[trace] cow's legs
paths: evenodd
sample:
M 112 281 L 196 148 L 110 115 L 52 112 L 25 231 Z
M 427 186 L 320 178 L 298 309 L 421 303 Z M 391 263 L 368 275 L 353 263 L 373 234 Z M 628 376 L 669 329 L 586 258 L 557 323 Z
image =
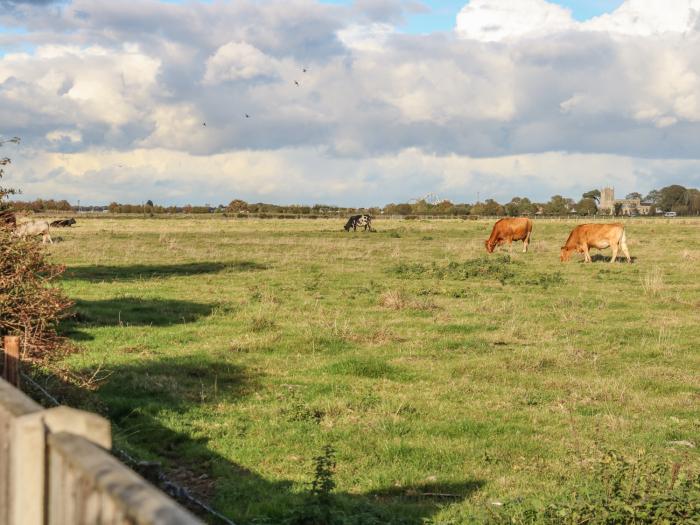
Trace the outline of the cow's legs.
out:
M 583 248 L 584 257 L 584 261 L 588 263 L 592 262 L 592 260 L 590 256 L 589 249 L 587 245 L 584 245 Z
M 527 253 L 530 240 L 530 232 L 528 232 L 526 237 L 523 241 L 523 253 Z
M 612 263 L 611 264 L 616 262 L 616 260 L 618 252 L 618 245 L 614 243 L 612 245 L 611 243 L 612 255 L 610 263 Z
M 42 242 L 44 245 L 47 241 L 47 239 L 49 243 L 53 244 L 53 242 L 48 232 L 47 232 L 43 234 Z
M 626 258 L 628 263 L 631 263 L 631 259 L 627 245 L 624 232 L 620 242 L 620 246 Z
M 509 254 L 512 254 L 512 239 L 513 238 L 509 239 L 508 243 L 509 247 Z

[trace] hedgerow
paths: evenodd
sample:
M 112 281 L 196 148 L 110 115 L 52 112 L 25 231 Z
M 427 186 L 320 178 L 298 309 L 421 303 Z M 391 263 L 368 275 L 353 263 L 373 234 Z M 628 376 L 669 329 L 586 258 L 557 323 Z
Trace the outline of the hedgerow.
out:
M 47 261 L 45 249 L 36 238 L 19 238 L 13 234 L 14 226 L 11 221 L 1 221 L 0 226 L 0 335 L 19 335 L 22 339 L 22 359 L 37 359 L 46 357 L 61 348 L 66 348 L 64 339 L 57 335 L 56 330 L 58 321 L 67 314 L 72 304 L 53 283 L 64 270 L 62 266 L 52 264 Z M 10 217 L 11 211 L 6 199 L 8 195 L 18 193 L 14 188 L 0 188 L 0 212 L 4 212 L 4 217 Z M 2 158 L 0 162 L 1 167 L 10 164 L 10 158 Z M 0 167 L 0 179 L 5 173 Z M 9 141 L 17 143 L 20 140 L 15 138 Z

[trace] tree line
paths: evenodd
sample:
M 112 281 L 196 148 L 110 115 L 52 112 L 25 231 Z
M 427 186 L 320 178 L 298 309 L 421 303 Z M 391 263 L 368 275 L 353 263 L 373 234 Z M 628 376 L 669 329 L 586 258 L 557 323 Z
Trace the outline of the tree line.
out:
M 11 203 L 15 210 L 40 212 L 45 211 L 106 211 L 111 213 L 138 214 L 207 214 L 216 213 L 238 216 L 255 215 L 260 216 L 295 215 L 319 217 L 330 216 L 340 216 L 357 213 L 367 213 L 374 216 L 385 215 L 420 216 L 432 215 L 439 216 L 511 216 L 534 215 L 557 216 L 568 215 L 591 216 L 600 213 L 600 191 L 595 189 L 584 193 L 578 201 L 558 194 L 553 196 L 546 202 L 535 202 L 526 197 L 513 197 L 509 202 L 500 203 L 493 199 L 487 199 L 483 202 L 469 203 L 454 203 L 449 200 L 433 203 L 423 200 L 407 203 L 391 203 L 382 207 L 354 208 L 319 204 L 311 205 L 281 205 L 266 203 L 249 203 L 240 199 L 234 199 L 227 205 L 221 204 L 217 206 L 203 205 L 165 206 L 155 204 L 150 200 L 140 204 L 125 204 L 113 202 L 106 206 L 73 206 L 65 200 L 39 199 L 32 201 L 15 201 Z M 670 185 L 650 192 L 645 196 L 637 192 L 628 193 L 625 199 L 638 199 L 651 205 L 650 213 L 673 211 L 680 215 L 700 215 L 700 190 L 679 185 Z M 611 211 L 617 216 L 621 213 L 621 204 Z

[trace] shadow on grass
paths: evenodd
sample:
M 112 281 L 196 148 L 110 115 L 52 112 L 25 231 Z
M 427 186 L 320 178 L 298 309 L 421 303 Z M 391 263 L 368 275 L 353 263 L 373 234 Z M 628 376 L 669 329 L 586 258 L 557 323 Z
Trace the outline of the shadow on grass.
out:
M 608 256 L 601 254 L 596 254 L 591 256 L 592 262 L 610 262 L 613 256 Z M 627 262 L 625 257 L 618 254 L 616 262 Z M 637 261 L 637 257 L 631 256 L 631 262 L 634 263 Z
M 203 317 L 210 315 L 215 307 L 214 305 L 189 301 L 164 299 L 144 299 L 128 297 L 98 300 L 77 300 L 74 309 L 74 314 L 60 325 L 62 334 L 72 338 L 71 333 L 83 327 L 128 326 L 166 326 L 194 322 Z
M 88 281 L 92 282 L 115 281 L 122 281 L 180 276 L 186 276 L 224 272 L 241 272 L 266 270 L 269 266 L 252 261 L 232 261 L 230 262 L 197 262 L 180 264 L 113 266 L 96 265 L 69 267 L 63 275 L 63 279 Z
M 63 382 L 54 377 L 36 377 L 63 403 L 101 412 L 111 420 L 117 443 L 130 453 L 148 461 L 133 465 L 143 476 L 167 491 L 168 485 L 163 479 L 161 472 L 200 499 L 208 502 L 238 523 L 305 525 L 393 524 L 412 525 L 422 524 L 447 504 L 459 502 L 478 491 L 485 483 L 472 478 L 461 482 L 432 483 L 383 489 L 362 494 L 334 491 L 326 499 L 311 495 L 310 485 L 314 475 L 313 457 L 307 458 L 309 487 L 301 491 L 298 482 L 267 479 L 246 467 L 231 461 L 217 453 L 200 425 L 208 413 L 223 409 L 234 411 L 238 400 L 254 394 L 258 389 L 257 376 L 238 365 L 212 355 L 207 354 L 148 361 L 111 367 L 111 374 L 96 394 Z M 234 439 L 245 439 L 245 429 L 234 424 L 213 425 L 211 432 L 234 434 Z M 181 428 L 191 428 L 187 433 L 164 426 L 164 421 Z M 196 513 L 202 509 L 189 507 Z

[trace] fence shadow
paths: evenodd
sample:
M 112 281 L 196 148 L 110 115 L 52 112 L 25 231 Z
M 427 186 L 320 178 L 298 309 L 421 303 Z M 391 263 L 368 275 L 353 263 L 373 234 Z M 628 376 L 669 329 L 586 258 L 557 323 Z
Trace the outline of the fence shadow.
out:
M 300 491 L 299 483 L 288 480 L 270 480 L 216 452 L 203 432 L 184 433 L 165 426 L 162 420 L 176 421 L 187 412 L 201 410 L 202 414 L 225 405 L 234 410 L 236 401 L 257 392 L 258 377 L 249 370 L 210 355 L 197 355 L 164 360 L 152 360 L 113 367 L 110 377 L 99 387 L 99 395 L 53 377 L 37 378 L 63 403 L 102 413 L 111 420 L 117 446 L 125 447 L 130 454 L 150 460 L 129 465 L 155 484 L 174 496 L 182 493 L 168 481 L 182 486 L 198 498 L 207 502 L 238 523 L 287 523 L 291 525 L 319 525 L 377 523 L 412 525 L 422 524 L 447 504 L 463 501 L 486 485 L 482 479 L 467 479 L 461 482 L 425 483 L 414 486 L 390 487 L 361 494 L 335 491 L 325 501 L 313 496 L 309 489 L 314 476 L 313 458 L 304 458 L 308 464 L 308 489 Z M 202 510 L 181 500 L 190 510 L 201 514 Z M 216 524 L 216 519 L 202 516 Z
M 127 266 L 105 265 L 96 265 L 69 267 L 63 275 L 63 279 L 74 280 L 81 280 L 93 282 L 125 281 L 134 280 L 197 275 L 210 273 L 259 271 L 268 269 L 267 265 L 251 261 L 231 261 L 229 262 L 197 262 L 168 265 L 133 265 Z

